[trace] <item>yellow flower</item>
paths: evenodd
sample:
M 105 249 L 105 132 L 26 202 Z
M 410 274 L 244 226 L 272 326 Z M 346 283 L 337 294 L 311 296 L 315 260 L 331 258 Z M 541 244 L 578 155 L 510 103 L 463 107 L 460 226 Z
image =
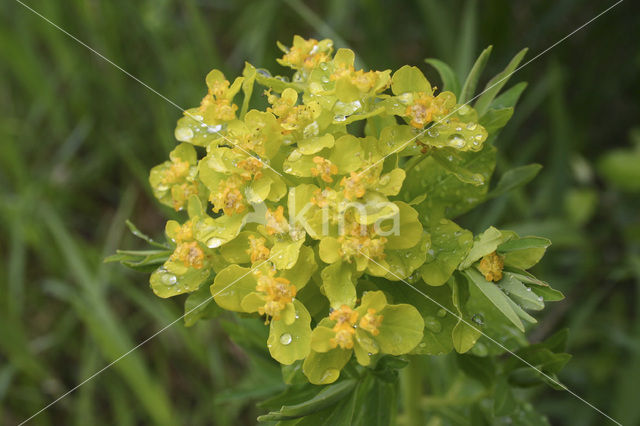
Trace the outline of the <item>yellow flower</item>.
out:
M 366 188 L 364 180 L 363 175 L 355 172 L 351 172 L 349 177 L 343 177 L 340 183 L 341 186 L 344 187 L 343 193 L 345 197 L 349 200 L 360 198 L 364 196 L 366 192 Z
M 240 190 L 242 183 L 241 178 L 236 175 L 233 175 L 227 179 L 220 182 L 218 191 L 211 194 L 210 197 L 210 201 L 214 204 L 213 209 L 216 213 L 223 209 L 224 215 L 232 215 L 238 213 L 242 213 L 246 208 L 243 195 Z
M 358 317 L 358 313 L 347 305 L 343 305 L 329 314 L 329 319 L 336 322 L 333 328 L 336 337 L 331 338 L 330 342 L 333 348 L 339 346 L 343 349 L 352 349 L 354 344 L 353 340 L 353 336 L 356 332 L 355 327 Z
M 280 312 L 285 309 L 286 305 L 292 302 L 297 292 L 296 287 L 289 282 L 286 278 L 278 277 L 274 277 L 275 272 L 271 270 L 265 275 L 260 271 L 256 271 L 257 279 L 258 283 L 256 287 L 257 291 L 263 293 L 265 304 L 258 309 L 259 314 L 267 316 L 267 321 L 271 318 L 278 320 L 280 317 Z
M 179 243 L 170 258 L 173 261 L 181 261 L 186 267 L 190 267 L 196 269 L 201 269 L 204 265 L 205 254 L 196 241 L 186 242 Z
M 411 118 L 410 125 L 416 128 L 422 129 L 427 124 L 434 120 L 435 117 L 445 115 L 450 111 L 445 105 L 447 98 L 443 96 L 435 97 L 429 93 L 423 92 L 418 92 L 414 94 L 414 99 L 412 104 L 408 105 L 405 112 L 405 116 Z
M 504 263 L 503 256 L 498 255 L 495 251 L 483 257 L 478 266 L 479 271 L 481 272 L 487 281 L 491 281 L 496 282 L 502 279 L 503 273 Z
M 284 210 L 283 206 L 279 206 L 273 211 L 269 208 L 265 214 L 266 218 L 266 229 L 269 235 L 282 234 L 288 232 L 290 227 L 288 222 L 284 216 Z
M 238 109 L 237 105 L 231 103 L 230 99 L 227 99 L 225 96 L 229 88 L 230 83 L 226 80 L 220 80 L 212 83 L 207 95 L 202 100 L 199 109 L 200 113 L 206 111 L 211 108 L 213 112 L 213 118 L 224 121 L 230 121 L 235 119 L 235 113 Z
M 263 163 L 255 157 L 251 157 L 246 159 L 239 161 L 237 165 L 238 168 L 244 170 L 244 172 L 241 172 L 240 175 L 244 180 L 259 179 L 262 175 Z
M 270 250 L 265 246 L 266 238 L 256 237 L 250 234 L 249 239 L 250 248 L 246 251 L 250 256 L 252 264 L 253 263 L 264 261 L 268 259 L 270 254 Z
M 383 315 L 376 315 L 376 310 L 372 308 L 369 308 L 366 313 L 361 319 L 359 324 L 360 328 L 370 332 L 372 335 L 377 336 L 379 333 L 379 328 L 381 324 L 383 319 Z
M 305 40 L 296 36 L 294 39 L 294 44 L 278 62 L 295 69 L 300 69 L 308 71 L 317 67 L 320 63 L 329 61 L 332 49 L 330 44 L 325 39 L 322 43 L 314 39 Z
M 330 176 L 338 173 L 338 167 L 329 160 L 319 156 L 314 156 L 313 161 L 316 165 L 316 167 L 311 168 L 311 172 L 314 177 L 319 176 L 324 182 L 329 183 L 333 182 L 333 178 Z
M 372 226 L 368 226 L 360 224 L 352 220 L 344 225 L 344 229 L 342 235 L 336 239 L 341 245 L 340 254 L 344 259 L 349 261 L 354 257 L 363 256 L 377 260 L 382 260 L 385 256 L 384 250 L 387 239 L 382 236 L 378 236 L 371 230 Z

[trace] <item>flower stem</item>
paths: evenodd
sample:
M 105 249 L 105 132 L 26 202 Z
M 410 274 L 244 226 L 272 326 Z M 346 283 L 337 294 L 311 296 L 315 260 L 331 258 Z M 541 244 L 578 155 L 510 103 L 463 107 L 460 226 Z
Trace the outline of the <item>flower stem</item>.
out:
M 409 357 L 409 365 L 401 371 L 401 382 L 404 417 L 408 426 L 421 426 L 423 422 L 422 414 L 420 406 L 422 395 L 422 369 L 420 363 L 420 358 L 416 357 Z

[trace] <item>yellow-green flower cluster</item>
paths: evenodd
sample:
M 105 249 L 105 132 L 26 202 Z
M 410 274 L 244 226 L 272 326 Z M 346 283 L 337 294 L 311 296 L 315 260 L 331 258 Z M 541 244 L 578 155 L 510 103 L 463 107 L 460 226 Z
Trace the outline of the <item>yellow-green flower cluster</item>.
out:
M 412 204 L 399 196 L 405 182 L 404 159 L 430 150 L 451 149 L 461 152 L 481 150 L 487 135 L 472 107 L 457 105 L 454 93 L 436 91 L 417 67 L 405 66 L 395 72 L 356 69 L 354 52 L 344 48 L 334 53 L 331 40 L 305 40 L 296 36 L 279 62 L 295 71 L 291 81 L 246 64 L 243 75 L 230 82 L 218 69 L 206 77 L 208 91 L 198 107 L 187 110 L 174 131 L 179 144 L 166 162 L 151 170 L 150 182 L 158 201 L 177 210 L 187 209 L 189 217 L 183 224 L 169 220 L 165 232 L 174 245 L 173 255 L 151 277 L 152 288 L 160 298 L 197 291 L 202 285 L 209 285 L 215 302 L 224 309 L 261 316 L 270 328 L 268 346 L 273 358 L 286 365 L 304 359 L 303 370 L 312 383 L 332 383 L 352 356 L 365 367 L 384 354 L 399 355 L 412 351 L 423 339 L 424 319 L 413 305 L 388 303 L 386 294 L 375 286 L 375 280 L 396 281 L 419 275 L 431 251 L 431 238 Z M 261 96 L 269 106 L 263 111 L 250 108 L 251 102 Z

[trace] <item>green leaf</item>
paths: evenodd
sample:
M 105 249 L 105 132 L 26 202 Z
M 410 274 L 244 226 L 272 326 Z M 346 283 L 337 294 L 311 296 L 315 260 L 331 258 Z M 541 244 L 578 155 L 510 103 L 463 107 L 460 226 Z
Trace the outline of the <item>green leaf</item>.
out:
M 471 232 L 463 229 L 453 222 L 446 219 L 442 219 L 436 224 L 428 229 L 431 239 L 431 247 L 428 251 L 428 257 L 424 264 L 419 270 L 424 281 L 431 286 L 439 286 L 445 284 L 451 275 L 466 256 L 473 244 L 473 236 Z
M 495 384 L 493 395 L 493 405 L 494 415 L 499 417 L 508 415 L 514 412 L 517 406 L 517 404 L 512 390 L 506 379 L 500 377 Z
M 502 175 L 496 187 L 487 194 L 487 199 L 491 199 L 502 195 L 512 190 L 522 186 L 534 179 L 542 168 L 542 166 L 538 164 L 528 164 L 530 165 L 520 166 L 509 170 Z
M 507 82 L 527 52 L 527 47 L 518 52 L 503 71 L 492 78 L 486 85 L 482 95 L 479 97 L 474 106 L 481 118 L 487 110 L 490 104 Z
M 532 290 L 530 287 L 526 287 L 522 282 L 518 280 L 511 274 L 504 274 L 503 278 L 496 284 L 501 289 L 519 306 L 524 309 L 541 310 L 544 308 L 544 304 Z
M 454 72 L 449 65 L 442 61 L 434 58 L 428 58 L 424 60 L 428 64 L 432 66 L 437 70 L 439 74 L 443 84 L 442 91 L 449 91 L 453 92 L 458 97 L 460 93 L 460 85 L 456 76 Z
M 140 272 L 150 273 L 166 262 L 173 251 L 167 250 L 143 250 L 139 251 L 117 250 L 116 254 L 106 257 L 104 263 L 119 262 L 125 266 Z
M 510 107 L 506 108 L 496 109 L 491 109 L 484 114 L 482 116 L 479 121 L 479 124 L 483 126 L 490 135 L 494 135 L 497 131 L 501 129 L 506 125 L 513 115 L 514 111 L 514 107 Z
M 452 302 L 457 312 L 456 324 L 452 330 L 451 336 L 454 349 L 459 353 L 465 353 L 473 347 L 482 333 L 477 326 L 472 326 L 471 319 L 463 312 L 462 307 L 464 303 L 463 292 L 466 283 L 460 282 L 455 275 L 449 280 L 449 284 L 452 290 Z
M 483 257 L 495 251 L 499 245 L 503 242 L 504 238 L 502 233 L 497 229 L 493 227 L 490 227 L 482 233 L 476 236 L 473 245 L 466 258 L 459 265 L 458 269 L 463 270 L 469 268 L 474 263 Z
M 304 402 L 295 405 L 287 406 L 283 406 L 278 412 L 274 412 L 258 417 L 258 421 L 262 422 L 292 419 L 303 417 L 312 414 L 337 403 L 350 394 L 356 387 L 357 381 L 353 379 L 341 381 L 338 383 L 324 387 L 319 393 L 312 398 Z
M 515 85 L 498 96 L 497 96 L 491 104 L 491 109 L 500 109 L 504 108 L 515 107 L 521 95 L 527 86 L 527 82 L 520 82 Z
M 490 388 L 493 384 L 496 373 L 495 365 L 491 357 L 481 357 L 469 354 L 458 354 L 456 357 L 457 362 L 462 371 L 468 376 L 479 381 L 486 388 Z
M 486 66 L 492 50 L 492 46 L 489 46 L 485 49 L 484 49 L 476 60 L 463 85 L 458 100 L 460 104 L 466 103 L 472 99 L 474 95 L 480 75 Z
M 202 284 L 198 290 L 192 293 L 186 298 L 184 307 L 185 313 L 184 318 L 185 326 L 189 327 L 192 326 L 201 319 L 206 319 L 213 318 L 221 314 L 222 310 L 214 302 L 210 290 L 210 286 L 207 284 Z
M 496 156 L 496 148 L 489 144 L 484 144 L 483 149 L 477 152 L 462 152 L 458 153 L 459 158 L 458 167 L 480 174 L 486 184 L 478 186 L 461 182 L 456 176 L 440 165 L 433 158 L 428 157 L 408 172 L 401 194 L 405 200 L 411 200 L 422 194 L 427 194 L 426 199 L 420 204 L 413 207 L 420 213 L 421 219 L 428 225 L 444 217 L 451 219 L 466 212 L 484 200 L 488 187 L 489 180 L 495 166 Z
M 191 267 L 184 273 L 178 275 L 167 270 L 170 261 L 163 266 L 157 269 L 150 275 L 150 285 L 155 294 L 159 297 L 164 298 L 172 297 L 179 294 L 188 293 L 196 291 L 200 286 L 210 275 L 210 270 L 207 268 L 196 269 Z
M 504 256 L 504 261 L 505 265 L 523 269 L 528 269 L 538 263 L 551 243 L 548 239 L 540 237 L 524 237 L 512 239 L 498 246 L 497 252 Z
M 486 281 L 480 273 L 473 269 L 468 269 L 463 272 L 469 279 L 470 286 L 472 285 L 479 289 L 496 308 L 514 325 L 521 331 L 524 332 L 524 327 L 520 319 L 510 305 L 505 294 L 493 283 Z
M 130 220 L 126 220 L 125 223 L 133 235 L 147 242 L 151 245 L 163 249 L 167 249 L 171 248 L 166 244 L 163 244 L 155 241 L 151 238 L 139 230 Z
M 298 360 L 304 359 L 308 355 L 310 350 L 311 334 L 310 322 L 311 318 L 306 308 L 301 302 L 294 300 L 293 305 L 295 309 L 295 321 L 291 324 L 286 324 L 284 319 L 272 320 L 270 326 L 270 334 L 267 343 L 271 356 L 276 360 L 282 364 L 289 365 Z
M 504 275 L 507 276 L 512 276 L 519 281 L 531 285 L 532 290 L 537 296 L 542 296 L 545 301 L 558 301 L 564 299 L 564 295 L 561 292 L 550 287 L 549 284 L 536 278 L 536 277 L 526 271 L 516 268 L 509 267 L 505 268 Z

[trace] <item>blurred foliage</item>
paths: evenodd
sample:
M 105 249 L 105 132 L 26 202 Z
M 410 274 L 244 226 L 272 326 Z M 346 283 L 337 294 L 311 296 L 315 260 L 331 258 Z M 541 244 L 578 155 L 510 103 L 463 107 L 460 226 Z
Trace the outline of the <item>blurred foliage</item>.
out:
M 146 277 L 100 261 L 118 247 L 143 247 L 125 232 L 124 219 L 131 218 L 146 234 L 161 230 L 162 217 L 174 214 L 152 201 L 146 171 L 163 160 L 174 145 L 173 128 L 181 112 L 20 5 L 11 0 L 0 4 L 0 198 L 0 418 L 5 425 L 19 423 L 180 316 L 184 307 L 156 299 L 148 289 Z M 559 375 L 564 384 L 625 425 L 640 422 L 635 386 L 640 376 L 640 196 L 633 128 L 640 118 L 639 81 L 640 51 L 632 41 L 640 39 L 637 4 L 626 1 L 517 73 L 516 80 L 529 82 L 517 112 L 499 137 L 498 175 L 516 166 L 536 162 L 545 166 L 536 180 L 525 188 L 497 198 L 464 218 L 463 225 L 477 232 L 494 223 L 523 235 L 534 234 L 550 238 L 555 244 L 536 271 L 568 296 L 537 317 L 542 326 L 529 338 L 540 342 L 566 326 L 571 330 L 567 350 L 575 356 Z M 355 48 L 362 66 L 385 69 L 408 63 L 419 65 L 432 81 L 439 81 L 436 70 L 422 60 L 439 57 L 465 76 L 482 46 L 494 45 L 487 75 L 495 75 L 519 49 L 528 46 L 533 57 L 613 3 L 560 0 L 555 2 L 497 1 L 492 2 L 417 0 L 390 3 L 370 1 L 222 0 L 64 1 L 32 0 L 29 5 L 179 105 L 192 105 L 201 98 L 203 76 L 213 67 L 238 75 L 245 60 L 278 70 L 274 40 L 287 41 L 295 34 L 335 39 L 337 47 Z M 243 347 L 261 337 L 253 322 L 222 317 L 221 321 L 201 322 L 189 330 L 176 324 L 34 419 L 34 424 L 251 424 L 272 406 L 256 411 L 252 403 L 280 390 L 281 373 L 261 350 L 242 352 L 225 335 L 224 328 L 240 326 Z M 461 393 L 473 399 L 474 388 L 444 388 L 443 376 L 455 370 L 451 357 L 432 357 L 424 366 L 429 393 L 422 402 L 430 425 L 454 411 L 449 404 Z M 552 424 L 603 424 L 602 416 L 569 394 L 540 387 L 530 390 L 537 410 L 548 415 Z M 256 394 L 256 382 L 270 393 Z

